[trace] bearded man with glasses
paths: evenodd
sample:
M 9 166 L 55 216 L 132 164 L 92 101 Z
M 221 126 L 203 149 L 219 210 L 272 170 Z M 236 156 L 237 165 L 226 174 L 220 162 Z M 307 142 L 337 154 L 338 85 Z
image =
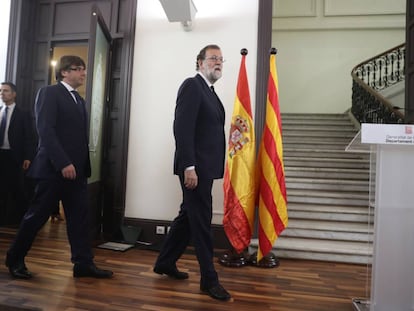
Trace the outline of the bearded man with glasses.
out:
M 189 277 L 188 273 L 177 270 L 176 263 L 184 252 L 191 239 L 193 243 L 200 268 L 200 290 L 215 299 L 226 301 L 231 299 L 231 295 L 227 292 L 219 282 L 213 259 L 214 255 L 211 231 L 212 209 L 212 197 L 211 192 L 214 179 L 221 179 L 224 173 L 225 151 L 225 135 L 224 131 L 225 115 L 224 107 L 214 90 L 213 84 L 222 77 L 223 59 L 220 47 L 216 45 L 208 45 L 201 50 L 196 59 L 196 69 L 198 73 L 193 77 L 188 78 L 184 81 L 179 89 L 176 102 L 175 117 L 173 126 L 176 146 L 174 161 L 174 174 L 178 175 L 183 197 L 179 213 L 172 223 L 171 227 L 154 267 L 154 273 L 163 274 L 176 279 L 185 279 Z

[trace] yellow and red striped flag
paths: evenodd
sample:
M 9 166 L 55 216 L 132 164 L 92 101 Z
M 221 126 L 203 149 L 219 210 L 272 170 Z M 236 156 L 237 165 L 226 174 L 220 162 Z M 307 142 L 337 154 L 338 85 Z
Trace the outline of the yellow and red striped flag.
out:
M 247 53 L 247 49 L 241 49 L 242 56 L 238 80 L 229 138 L 226 164 L 225 168 L 223 190 L 224 188 L 224 211 L 223 226 L 227 236 L 233 247 L 239 254 L 249 245 L 253 231 L 256 190 L 255 165 L 256 161 L 255 150 L 255 139 L 248 81 L 245 65 L 245 60 Z
M 278 95 L 278 80 L 276 66 L 276 49 L 272 49 L 270 57 L 270 72 L 268 82 L 268 90 L 266 108 L 266 116 L 258 158 L 259 182 L 258 201 L 259 211 L 258 234 L 259 246 L 257 256 L 257 263 L 271 251 L 275 241 L 288 224 L 287 205 L 283 156 L 282 133 L 282 128 Z

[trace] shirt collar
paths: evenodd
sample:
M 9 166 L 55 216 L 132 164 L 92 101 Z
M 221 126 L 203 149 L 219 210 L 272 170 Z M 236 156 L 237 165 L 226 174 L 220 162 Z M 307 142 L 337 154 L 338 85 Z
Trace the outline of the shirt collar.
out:
M 5 105 L 7 104 L 2 103 L 1 107 L 3 108 L 4 107 L 8 107 L 9 108 L 9 112 L 10 111 L 14 110 L 14 107 L 17 105 L 14 103 L 7 106 Z
M 213 84 L 200 72 L 198 72 L 198 73 L 205 81 L 207 85 L 211 88 L 212 85 L 213 87 Z
M 64 86 L 65 86 L 66 89 L 70 92 L 76 89 L 74 89 L 74 88 L 67 83 L 63 81 L 60 81 L 60 83 Z

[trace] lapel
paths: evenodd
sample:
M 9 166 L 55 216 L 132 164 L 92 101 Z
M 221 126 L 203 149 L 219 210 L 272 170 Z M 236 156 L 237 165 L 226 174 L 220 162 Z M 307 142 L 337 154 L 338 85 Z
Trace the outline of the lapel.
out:
M 87 117 L 86 109 L 85 104 L 85 100 L 84 102 L 83 98 L 81 103 L 77 103 L 74 99 L 71 93 L 62 83 L 58 83 L 58 84 L 61 88 L 62 92 L 67 99 L 67 100 L 71 102 L 72 107 L 74 107 L 80 114 L 83 119 L 82 120 L 86 121 Z
M 9 129 L 12 125 L 12 123 L 13 125 L 16 118 L 19 113 L 17 106 L 16 104 L 11 115 L 9 126 Z
M 201 85 L 204 92 L 208 98 L 207 100 L 216 111 L 218 117 L 221 122 L 224 122 L 225 118 L 225 111 L 221 101 L 215 92 L 213 92 L 207 84 L 203 77 L 199 74 L 197 74 L 196 77 L 197 79 Z

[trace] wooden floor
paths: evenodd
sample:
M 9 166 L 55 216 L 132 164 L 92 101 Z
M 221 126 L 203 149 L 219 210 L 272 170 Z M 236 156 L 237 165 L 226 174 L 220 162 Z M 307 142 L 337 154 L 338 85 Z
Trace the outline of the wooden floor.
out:
M 177 266 L 190 274 L 190 279 L 177 281 L 152 273 L 152 267 L 158 252 L 149 250 L 133 249 L 123 252 L 95 248 L 95 261 L 99 267 L 114 270 L 114 279 L 102 280 L 86 278 L 76 279 L 72 278 L 72 267 L 64 222 L 56 223 L 48 222 L 39 234 L 26 260 L 27 267 L 35 274 L 32 280 L 16 280 L 11 278 L 4 264 L 5 253 L 15 234 L 15 229 L 0 227 L 0 310 L 10 310 L 5 305 L 42 310 L 100 310 L 160 310 L 175 311 L 196 310 L 235 310 L 320 311 L 353 311 L 352 298 L 363 298 L 368 296 L 369 282 L 369 272 L 366 266 L 325 262 L 294 260 L 280 260 L 280 267 L 269 269 L 253 267 L 229 268 L 216 264 L 221 283 L 234 296 L 230 302 L 219 302 L 199 292 L 199 273 L 198 264 L 194 255 L 185 254 Z

